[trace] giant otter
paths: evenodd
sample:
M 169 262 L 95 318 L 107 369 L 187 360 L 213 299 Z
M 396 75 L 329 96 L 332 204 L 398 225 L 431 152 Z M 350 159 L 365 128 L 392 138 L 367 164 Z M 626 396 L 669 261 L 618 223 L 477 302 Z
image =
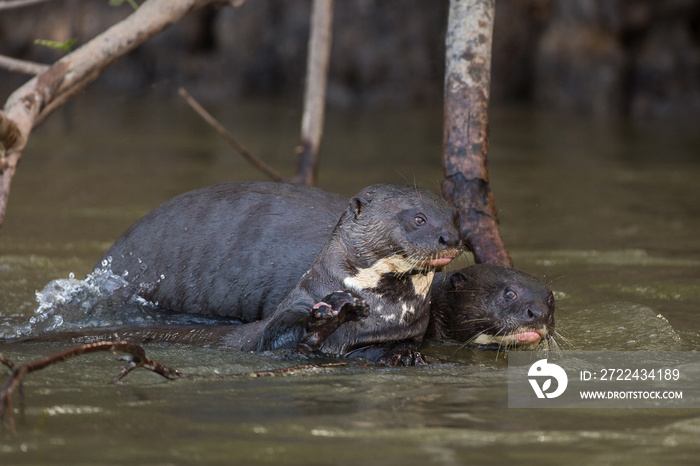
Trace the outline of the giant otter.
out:
M 253 322 L 271 316 L 285 297 L 297 284 L 324 246 L 339 216 L 348 207 L 348 199 L 319 189 L 276 183 L 224 183 L 180 195 L 157 208 L 129 228 L 104 255 L 96 267 L 110 266 L 118 275 L 128 272 L 127 279 L 140 286 L 142 295 L 162 307 L 176 311 L 233 317 L 243 322 Z M 476 344 L 523 345 L 534 344 L 551 333 L 554 326 L 552 292 L 543 284 L 526 274 L 510 269 L 474 265 L 460 271 L 444 274 L 438 273 L 431 288 L 433 316 L 427 336 L 464 342 L 473 339 Z M 380 249 L 377 236 L 386 233 L 383 225 L 397 215 L 392 212 L 386 217 L 375 217 L 376 225 L 366 228 L 376 250 Z M 507 293 L 506 284 L 521 290 L 514 299 L 499 300 L 493 295 L 498 290 Z M 469 283 L 483 293 L 461 293 Z M 398 198 L 384 200 L 399 208 Z M 410 188 L 417 197 L 428 191 Z
M 340 218 L 329 234 L 331 209 L 323 211 L 333 197 L 320 190 L 267 183 L 231 183 L 202 189 L 179 196 L 156 209 L 127 230 L 106 254 L 115 274 L 128 271 L 127 280 L 144 285 L 139 293 L 165 308 L 179 312 L 215 314 L 255 323 L 235 328 L 226 339 L 228 344 L 247 350 L 264 350 L 304 346 L 334 355 L 361 354 L 365 347 L 371 356 L 384 357 L 376 348 L 399 346 L 402 354 L 418 346 L 427 328 L 429 316 L 430 286 L 435 272 L 462 252 L 454 210 L 436 194 L 420 188 L 391 185 L 376 185 L 365 188 L 332 215 Z M 307 237 L 308 230 L 296 226 L 292 204 L 322 211 L 323 223 L 314 225 L 314 238 Z M 319 315 L 314 305 L 336 302 L 325 315 Z
M 552 291 L 540 281 L 525 273 L 505 267 L 486 264 L 477 264 L 437 277 L 431 288 L 431 319 L 425 337 L 429 339 L 449 340 L 481 346 L 496 346 L 500 348 L 535 345 L 545 338 L 549 338 L 554 330 L 554 297 Z

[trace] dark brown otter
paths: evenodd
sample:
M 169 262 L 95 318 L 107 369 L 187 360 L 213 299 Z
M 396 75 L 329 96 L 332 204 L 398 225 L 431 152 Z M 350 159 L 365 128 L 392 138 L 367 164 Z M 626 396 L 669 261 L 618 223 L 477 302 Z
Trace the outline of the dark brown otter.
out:
M 328 239 L 339 219 L 349 205 L 349 199 L 320 189 L 281 183 L 260 182 L 221 183 L 184 193 L 162 204 L 137 221 L 121 235 L 97 263 L 96 268 L 108 268 L 139 288 L 138 294 L 162 308 L 178 312 L 229 317 L 245 322 L 257 321 L 271 315 L 308 269 Z
M 304 252 L 308 230 L 298 233 L 295 222 L 285 223 L 285 219 L 294 219 L 295 212 L 288 209 L 296 194 L 308 190 L 289 185 L 249 184 L 224 185 L 185 195 L 177 200 L 159 208 L 130 228 L 110 250 L 112 270 L 128 271 L 127 277 L 139 284 L 156 279 L 140 291 L 144 296 L 169 309 L 192 313 L 209 313 L 234 317 L 244 321 L 264 320 L 233 328 L 224 339 L 227 345 L 255 351 L 300 347 L 335 355 L 362 355 L 367 348 L 368 354 L 386 356 L 378 348 L 401 346 L 402 354 L 407 347 L 416 350 L 427 328 L 429 317 L 430 285 L 436 271 L 461 253 L 461 244 L 455 224 L 456 216 L 452 208 L 436 194 L 419 188 L 393 185 L 369 186 L 345 203 L 347 207 L 307 271 L 299 278 L 299 270 L 294 275 L 299 282 L 277 304 L 273 312 L 252 313 L 234 299 L 242 293 L 236 284 L 248 282 L 247 271 L 262 266 L 261 274 L 277 268 L 275 263 L 260 264 L 262 251 L 269 247 L 280 251 L 274 262 L 287 262 L 282 246 Z M 260 194 L 271 190 L 277 195 L 265 199 L 266 210 L 261 207 Z M 318 304 L 332 302 L 327 313 L 317 314 Z M 276 229 L 264 227 L 271 219 L 279 225 Z M 266 290 L 265 282 L 250 284 Z M 324 191 L 311 190 L 319 199 Z M 280 234 L 270 239 L 270 229 Z M 261 309 L 262 304 L 256 303 L 254 310 Z
M 513 269 L 494 265 L 478 264 L 436 277 L 431 288 L 431 319 L 425 338 L 447 340 L 487 347 L 492 346 L 505 349 L 517 346 L 533 346 L 554 333 L 554 299 L 552 291 L 540 281 L 529 275 Z
M 139 287 L 142 296 L 166 309 L 182 312 L 231 317 L 243 322 L 257 322 L 249 328 L 260 327 L 258 321 L 272 315 L 309 268 L 317 254 L 322 251 L 337 218 L 345 210 L 354 211 L 356 204 L 341 196 L 318 189 L 284 184 L 251 182 L 222 184 L 186 193 L 165 203 L 137 222 L 119 238 L 98 263 L 97 268 L 108 267 Z M 402 219 L 396 212 L 403 210 L 409 224 L 413 211 L 400 202 L 406 195 L 421 197 L 427 191 L 404 187 L 401 192 L 390 192 L 383 200 L 385 209 L 362 227 L 371 256 L 387 253 L 379 238 L 389 230 L 388 225 Z M 464 301 L 446 309 L 446 300 L 436 299 L 433 312 L 441 316 L 431 327 L 430 337 L 454 338 L 463 344 L 476 334 L 450 333 L 449 329 L 473 318 L 472 295 L 458 294 L 456 298 Z M 379 273 L 389 271 L 388 262 L 376 261 L 374 267 L 361 266 L 362 271 L 337 286 L 337 291 L 354 284 L 356 289 L 375 284 Z M 509 321 L 522 320 L 522 327 L 538 326 L 544 338 L 553 328 L 553 318 L 547 315 L 548 324 L 537 323 L 522 313 L 510 316 Z M 393 299 L 399 299 L 403 292 L 400 284 L 386 273 L 381 288 Z M 438 273 L 431 293 L 450 292 L 457 277 L 448 279 Z M 545 287 L 533 278 L 521 273 L 507 276 L 526 287 Z M 488 326 L 473 329 L 481 333 L 481 344 L 490 332 L 504 331 L 503 325 L 493 322 Z M 327 279 L 323 272 L 310 274 L 305 280 L 323 282 Z M 345 255 L 344 247 L 332 246 L 339 258 Z M 430 192 L 425 199 L 441 205 Z M 523 336 L 519 344 L 533 343 Z M 377 339 L 392 338 L 392 331 Z M 414 280 L 424 275 L 408 273 Z M 440 326 L 450 327 L 441 332 L 435 330 Z M 390 321 L 378 328 L 391 328 Z M 518 279 L 521 275 L 531 280 Z M 400 233 L 396 241 L 402 242 Z
M 436 269 L 445 265 L 462 252 L 453 209 L 443 200 L 432 192 L 416 188 L 392 185 L 376 185 L 364 189 L 352 198 L 326 243 L 309 269 L 271 315 L 264 320 L 264 328 L 254 341 L 244 332 L 244 340 L 236 332 L 226 339 L 234 346 L 257 351 L 298 346 L 305 341 L 312 309 L 320 301 L 326 301 L 337 290 L 348 290 L 359 294 L 364 302 L 349 307 L 369 306 L 369 315 L 348 319 L 338 319 L 336 331 L 325 333 L 316 346 L 326 354 L 345 355 L 366 348 L 382 347 L 399 342 L 416 349 L 423 337 L 429 321 L 430 288 Z M 362 314 L 355 311 L 350 315 Z

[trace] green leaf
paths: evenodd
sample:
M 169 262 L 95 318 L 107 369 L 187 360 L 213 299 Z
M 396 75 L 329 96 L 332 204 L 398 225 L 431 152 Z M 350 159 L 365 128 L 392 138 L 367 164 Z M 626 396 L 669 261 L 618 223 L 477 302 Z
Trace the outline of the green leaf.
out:
M 50 40 L 40 39 L 35 39 L 34 43 L 42 46 L 56 50 L 61 50 L 67 52 L 73 51 L 72 50 L 73 45 L 78 41 L 75 37 L 64 42 L 59 42 Z
M 112 6 L 116 6 L 114 7 L 120 6 L 126 1 L 134 10 L 138 9 L 139 5 L 137 4 L 135 0 L 110 0 L 109 3 Z

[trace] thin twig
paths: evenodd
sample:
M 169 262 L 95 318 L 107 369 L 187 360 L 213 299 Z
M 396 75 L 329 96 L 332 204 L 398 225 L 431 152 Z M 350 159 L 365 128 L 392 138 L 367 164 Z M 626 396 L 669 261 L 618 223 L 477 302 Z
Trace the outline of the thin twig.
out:
M 15 72 L 30 75 L 37 75 L 49 69 L 49 65 L 46 65 L 24 60 L 22 60 L 0 55 L 0 68 L 3 68 L 11 72 Z
M 27 363 L 18 366 L 1 354 L 0 361 L 8 367 L 13 368 L 12 374 L 0 392 L 0 424 L 3 424 L 5 414 L 7 414 L 10 427 L 14 433 L 15 425 L 13 416 L 12 399 L 13 394 L 16 389 L 20 392 L 20 404 L 23 408 L 22 389 L 24 380 L 27 374 L 34 372 L 81 355 L 101 351 L 120 352 L 130 354 L 126 358 L 127 364 L 117 377 L 113 378 L 112 383 L 117 383 L 135 368 L 142 367 L 166 378 L 173 379 L 183 377 L 180 372 L 150 359 L 146 355 L 145 351 L 141 346 L 125 341 L 110 342 L 109 341 L 86 344 L 72 347 L 58 353 Z
M 128 360 L 127 364 L 117 377 L 113 378 L 112 383 L 116 383 L 120 381 L 134 369 L 140 367 L 149 370 L 170 380 L 179 378 L 202 379 L 211 379 L 212 377 L 196 374 L 185 374 L 148 358 L 144 350 L 141 346 L 125 341 L 103 341 L 75 346 L 32 362 L 18 365 L 0 353 L 0 363 L 11 369 L 12 374 L 0 392 L 0 424 L 4 425 L 5 413 L 11 430 L 15 433 L 15 426 L 12 399 L 14 391 L 18 390 L 20 394 L 20 408 L 24 407 L 22 392 L 24 379 L 28 374 L 81 355 L 102 351 L 127 353 L 129 355 L 120 359 Z M 369 364 L 356 361 L 351 362 L 336 362 L 316 364 L 305 364 L 276 369 L 232 374 L 217 374 L 213 378 L 219 380 L 240 377 L 267 377 L 288 375 L 298 373 L 313 373 L 350 365 L 368 366 Z
M 11 360 L 4 356 L 5 355 L 0 354 L 0 363 L 1 363 L 5 366 L 11 370 L 15 368 L 15 363 Z
M 234 138 L 232 134 L 197 102 L 184 88 L 179 88 L 179 94 L 191 107 L 196 112 L 211 126 L 244 158 L 256 168 L 275 181 L 285 181 L 285 178 L 269 165 L 252 154 Z
M 0 10 L 6 10 L 13 9 L 30 6 L 36 4 L 45 2 L 50 0 L 7 0 L 0 3 Z
M 275 369 L 229 374 L 217 374 L 214 378 L 218 380 L 245 377 L 249 377 L 253 378 L 264 377 L 282 376 L 291 375 L 299 373 L 316 373 L 339 367 L 343 367 L 352 365 L 365 367 L 371 364 L 358 361 L 337 362 L 316 364 L 305 364 Z M 182 376 L 186 378 L 207 379 L 211 377 L 209 377 L 197 374 L 185 374 Z
M 302 120 L 301 143 L 298 149 L 299 155 L 298 181 L 308 185 L 316 185 L 319 161 L 319 150 L 321 138 L 323 132 L 328 70 L 332 40 L 333 0 L 314 0 L 311 20 L 304 99 L 304 110 Z

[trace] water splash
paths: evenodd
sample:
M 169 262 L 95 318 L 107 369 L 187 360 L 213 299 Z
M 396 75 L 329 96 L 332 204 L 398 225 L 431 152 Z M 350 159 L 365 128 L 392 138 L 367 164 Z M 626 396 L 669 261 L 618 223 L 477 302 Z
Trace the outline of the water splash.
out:
M 36 292 L 36 299 L 39 305 L 29 322 L 24 334 L 41 332 L 89 327 L 117 326 L 128 324 L 142 324 L 152 321 L 152 313 L 156 306 L 137 295 L 138 288 L 125 279 L 126 275 L 120 276 L 112 273 L 110 263 L 103 263 L 103 267 L 96 269 L 81 280 L 76 279 L 72 273 L 68 279 L 57 279 L 50 282 L 40 291 Z
M 127 270 L 120 275 L 113 273 L 111 266 L 111 257 L 102 261 L 98 268 L 81 280 L 75 278 L 72 272 L 67 279 L 56 279 L 51 281 L 40 291 L 35 292 L 38 305 L 29 321 L 19 322 L 15 319 L 11 321 L 0 322 L 0 338 L 11 339 L 48 332 L 107 327 L 136 327 L 157 324 L 207 325 L 236 322 L 216 317 L 173 313 L 159 308 L 158 303 L 149 302 L 140 295 L 158 285 L 166 276 L 162 275 L 153 283 L 140 282 L 135 284 L 128 281 L 129 273 Z M 142 270 L 146 268 L 146 264 L 140 264 Z

